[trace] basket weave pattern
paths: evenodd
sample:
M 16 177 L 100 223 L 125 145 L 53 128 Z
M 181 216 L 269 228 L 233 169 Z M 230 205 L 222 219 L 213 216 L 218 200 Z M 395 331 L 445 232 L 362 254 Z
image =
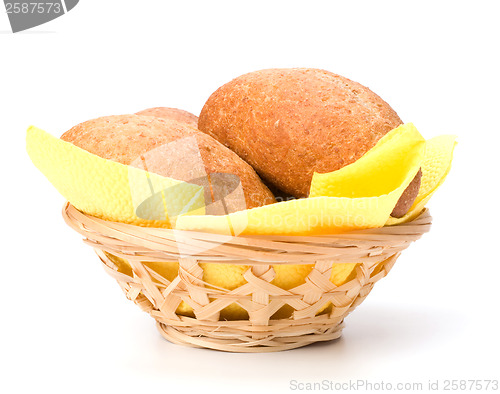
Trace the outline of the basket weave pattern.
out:
M 413 221 L 401 225 L 331 235 L 311 236 L 241 236 L 229 238 L 217 234 L 142 227 L 102 220 L 82 213 L 68 203 L 64 206 L 63 216 L 68 225 L 85 237 L 83 241 L 95 249 L 107 273 L 117 280 L 126 296 L 155 319 L 160 333 L 171 342 L 197 347 L 238 352 L 259 352 L 284 350 L 304 346 L 314 342 L 331 340 L 340 337 L 344 318 L 366 298 L 375 283 L 387 274 L 402 251 L 430 229 L 431 217 L 426 209 Z M 243 264 L 250 267 L 243 275 L 247 283 L 231 291 L 204 283 L 201 263 Z M 302 285 L 286 290 L 271 284 L 275 274 L 272 264 L 312 264 L 313 268 Z M 355 277 L 340 286 L 335 286 L 330 280 L 332 265 L 341 263 L 356 263 Z M 179 261 L 179 275 L 171 282 L 141 262 L 147 261 L 164 262 Z M 234 302 L 248 312 L 248 320 L 220 320 L 220 311 Z M 132 275 L 120 273 L 108 254 L 127 259 L 132 269 Z M 192 307 L 195 317 L 177 315 L 176 310 L 182 300 Z M 270 317 L 286 305 L 294 309 L 290 318 L 275 319 Z M 183 253 L 178 251 L 181 242 Z

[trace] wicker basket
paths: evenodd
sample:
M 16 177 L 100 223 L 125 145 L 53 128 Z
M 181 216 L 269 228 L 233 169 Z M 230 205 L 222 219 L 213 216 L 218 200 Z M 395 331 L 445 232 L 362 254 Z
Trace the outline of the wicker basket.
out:
M 292 349 L 320 341 L 328 341 L 340 337 L 344 318 L 366 298 L 375 283 L 387 274 L 401 252 L 430 229 L 431 217 L 426 209 L 413 221 L 395 226 L 324 236 L 241 236 L 229 238 L 215 234 L 142 227 L 103 220 L 84 214 L 68 203 L 63 208 L 63 216 L 68 225 L 85 237 L 84 241 L 95 249 L 107 273 L 117 280 L 127 297 L 153 317 L 162 336 L 173 343 L 234 352 L 265 352 Z M 217 288 L 202 281 L 203 271 L 199 262 L 242 264 L 251 267 L 243 274 L 247 283 L 233 290 Z M 303 284 L 289 290 L 285 290 L 270 283 L 274 276 L 273 264 L 313 264 L 313 268 Z M 356 262 L 355 277 L 338 287 L 329 280 L 332 264 Z M 142 263 L 144 261 L 179 261 L 179 271 L 175 280 L 169 281 Z M 220 310 L 235 302 L 248 312 L 248 320 L 220 320 Z M 110 255 L 126 259 L 132 268 L 132 275 L 127 275 L 119 271 Z M 177 308 L 182 300 L 193 308 L 195 318 L 176 314 Z M 270 318 L 285 305 L 293 311 L 290 317 L 278 319 Z M 179 254 L 179 241 L 183 250 L 190 249 L 190 255 Z

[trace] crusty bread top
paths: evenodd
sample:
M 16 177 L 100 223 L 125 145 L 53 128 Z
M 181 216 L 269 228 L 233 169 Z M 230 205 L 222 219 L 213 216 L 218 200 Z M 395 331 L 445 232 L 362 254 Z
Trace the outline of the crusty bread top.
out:
M 198 117 L 190 112 L 175 108 L 163 107 L 154 107 L 137 112 L 136 115 L 152 116 L 161 118 L 169 120 L 174 120 L 183 123 L 185 123 L 193 127 L 197 128 L 198 121 Z
M 317 69 L 295 68 L 291 69 L 267 69 L 243 75 L 224 85 L 211 95 L 201 111 L 198 126 L 200 130 L 210 135 L 231 149 L 250 164 L 267 181 L 279 189 L 296 197 L 307 197 L 309 190 L 313 172 L 325 173 L 336 170 L 355 161 L 375 145 L 382 136 L 402 123 L 395 111 L 377 95 L 363 85 L 327 71 Z
M 149 116 L 131 115 L 116 115 L 103 117 L 87 121 L 75 126 L 61 136 L 62 139 L 101 157 L 124 164 L 137 166 L 141 168 L 140 157 L 150 151 L 186 137 L 194 137 L 207 174 L 218 173 L 233 174 L 239 176 L 245 197 L 247 209 L 275 202 L 273 195 L 260 179 L 251 166 L 242 160 L 233 152 L 209 136 L 190 126 L 171 120 L 162 119 Z M 161 171 L 153 171 L 165 176 L 172 176 L 172 172 L 179 173 L 179 166 L 188 170 L 194 164 L 184 157 L 164 158 L 165 163 L 156 163 L 155 167 Z M 192 180 L 175 178 L 186 181 Z

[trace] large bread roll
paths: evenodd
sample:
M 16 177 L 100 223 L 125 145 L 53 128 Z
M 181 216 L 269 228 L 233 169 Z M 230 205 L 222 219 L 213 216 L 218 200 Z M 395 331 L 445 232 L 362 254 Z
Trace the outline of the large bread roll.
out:
M 209 97 L 200 114 L 198 128 L 218 140 L 235 152 L 252 166 L 264 180 L 280 190 L 297 197 L 304 197 L 308 195 L 313 172 L 325 173 L 337 170 L 355 161 L 375 145 L 382 136 L 402 123 L 401 119 L 387 103 L 365 86 L 341 76 L 320 69 L 294 68 L 262 70 L 243 75 L 222 86 Z M 404 197 L 406 207 L 415 196 Z
M 197 143 L 189 143 L 188 149 L 194 150 L 201 159 L 207 174 L 219 173 L 236 175 L 241 183 L 247 208 L 252 208 L 275 202 L 274 196 L 262 182 L 251 166 L 245 162 L 233 152 L 209 136 L 190 126 L 171 120 L 162 119 L 149 116 L 129 115 L 120 115 L 102 117 L 84 122 L 75 126 L 61 136 L 62 139 L 101 157 L 125 164 L 143 168 L 141 164 L 141 157 L 151 151 L 187 137 L 194 137 Z M 150 171 L 188 182 L 192 179 L 180 179 L 184 177 L 189 177 L 189 171 L 194 165 L 186 155 L 179 154 L 174 150 L 157 156 L 148 161 Z M 171 176 L 173 173 L 184 174 L 180 177 Z M 245 200 L 240 208 L 245 209 Z M 210 190 L 208 195 L 210 199 Z

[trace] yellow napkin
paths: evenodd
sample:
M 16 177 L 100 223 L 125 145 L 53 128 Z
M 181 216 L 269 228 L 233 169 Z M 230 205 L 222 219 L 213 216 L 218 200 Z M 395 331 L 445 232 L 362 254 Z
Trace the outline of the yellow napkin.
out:
M 404 216 L 400 218 L 389 217 L 385 225 L 392 225 L 405 222 L 413 219 L 420 213 L 439 186 L 443 183 L 451 168 L 451 164 L 453 157 L 453 152 L 456 145 L 456 136 L 452 135 L 441 135 L 433 138 L 427 141 L 424 159 L 421 165 L 422 171 L 421 183 L 418 195 L 408 213 Z
M 325 174 L 313 174 L 309 198 L 287 201 L 219 216 L 204 215 L 203 187 L 168 178 L 101 158 L 34 127 L 29 128 L 27 134 L 27 150 L 33 162 L 69 202 L 84 212 L 104 219 L 145 226 L 168 227 L 174 225 L 176 229 L 204 231 L 231 235 L 264 234 L 309 235 L 342 232 L 354 229 L 371 228 L 400 223 L 413 218 L 419 213 L 449 172 L 455 140 L 455 136 L 440 136 L 426 142 L 412 124 L 405 124 L 389 132 L 369 151 L 355 162 L 337 171 Z M 390 218 L 390 214 L 400 196 L 414 177 L 420 167 L 422 170 L 422 183 L 418 197 L 409 212 L 401 219 Z
M 78 209 L 91 215 L 107 220 L 152 227 L 170 227 L 172 218 L 185 212 L 204 214 L 204 196 L 202 187 L 165 177 L 99 157 L 51 135 L 44 131 L 35 127 L 30 127 L 27 132 L 26 144 L 28 154 L 35 165 L 67 200 Z
M 224 216 L 182 216 L 178 218 L 175 228 L 229 234 L 232 229 L 237 234 L 267 234 L 308 235 L 335 233 L 357 229 L 381 227 L 387 224 L 401 223 L 418 215 L 431 195 L 443 181 L 450 168 L 455 140 L 455 136 L 445 136 L 434 138 L 427 143 L 411 122 L 398 127 L 387 134 L 369 151 L 355 162 L 337 171 L 324 174 L 315 173 L 312 180 L 309 198 L 288 201 L 234 213 Z M 401 219 L 392 219 L 390 215 L 399 198 L 416 174 L 419 168 L 423 170 L 422 185 L 416 202 L 408 213 Z

